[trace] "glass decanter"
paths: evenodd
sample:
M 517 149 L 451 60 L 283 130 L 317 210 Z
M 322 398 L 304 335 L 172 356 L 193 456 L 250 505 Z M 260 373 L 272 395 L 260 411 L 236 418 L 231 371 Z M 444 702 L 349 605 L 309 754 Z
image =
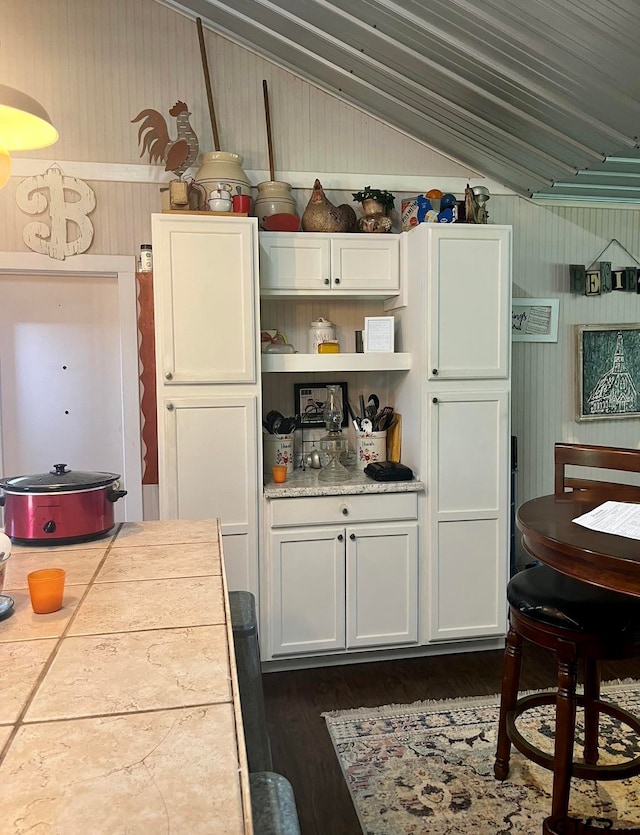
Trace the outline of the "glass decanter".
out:
M 342 434 L 341 429 L 343 413 L 339 395 L 339 387 L 335 385 L 328 385 L 327 390 L 327 397 L 323 411 L 323 415 L 328 434 L 320 440 L 321 450 L 327 454 L 329 459 L 327 464 L 318 472 L 318 480 L 328 484 L 336 484 L 349 480 L 350 474 L 340 461 L 340 457 L 348 450 L 348 441 Z

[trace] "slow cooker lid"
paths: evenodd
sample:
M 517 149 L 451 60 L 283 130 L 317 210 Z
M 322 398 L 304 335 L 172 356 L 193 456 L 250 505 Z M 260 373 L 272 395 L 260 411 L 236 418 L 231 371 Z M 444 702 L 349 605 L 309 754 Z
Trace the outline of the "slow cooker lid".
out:
M 120 478 L 119 474 L 107 472 L 91 472 L 75 471 L 68 469 L 66 464 L 55 464 L 53 469 L 47 473 L 16 476 L 0 479 L 0 487 L 7 491 L 17 493 L 42 493 L 78 491 L 108 486 Z

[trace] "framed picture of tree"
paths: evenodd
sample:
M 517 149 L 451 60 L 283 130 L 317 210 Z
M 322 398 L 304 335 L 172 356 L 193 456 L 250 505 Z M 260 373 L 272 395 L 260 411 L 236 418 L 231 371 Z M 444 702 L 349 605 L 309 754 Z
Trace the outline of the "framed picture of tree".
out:
M 577 421 L 640 417 L 640 324 L 575 325 L 577 341 L 576 358 Z

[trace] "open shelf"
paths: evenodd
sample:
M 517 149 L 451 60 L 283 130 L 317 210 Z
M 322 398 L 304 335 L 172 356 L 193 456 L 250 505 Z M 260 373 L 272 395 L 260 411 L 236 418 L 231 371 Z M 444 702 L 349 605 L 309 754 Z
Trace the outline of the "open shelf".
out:
M 315 372 L 409 370 L 411 366 L 411 353 L 380 353 L 365 353 L 311 354 L 307 353 L 285 354 L 262 354 L 262 371 L 267 373 L 278 372 Z

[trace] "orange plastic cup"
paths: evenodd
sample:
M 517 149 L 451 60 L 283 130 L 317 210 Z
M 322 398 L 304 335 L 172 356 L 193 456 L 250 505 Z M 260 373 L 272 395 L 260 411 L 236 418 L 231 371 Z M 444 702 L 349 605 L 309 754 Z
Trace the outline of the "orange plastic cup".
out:
M 272 475 L 274 483 L 283 483 L 286 481 L 287 473 L 287 465 L 274 465 L 272 468 Z
M 55 612 L 62 607 L 65 578 L 66 574 L 64 570 L 59 568 L 50 568 L 29 573 L 27 577 L 32 608 L 35 613 L 42 614 Z

